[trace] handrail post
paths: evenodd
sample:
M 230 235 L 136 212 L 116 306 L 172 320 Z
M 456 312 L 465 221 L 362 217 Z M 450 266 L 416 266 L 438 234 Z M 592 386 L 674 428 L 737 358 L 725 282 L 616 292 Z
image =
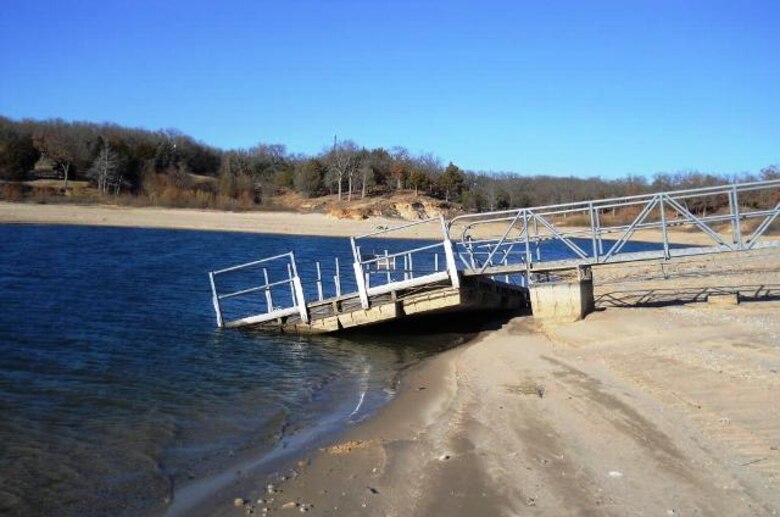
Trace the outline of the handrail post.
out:
M 369 308 L 369 302 L 361 259 L 354 237 L 350 238 L 354 259 L 353 266 L 358 292 L 361 302 L 362 308 L 366 310 Z
M 291 285 L 293 296 L 293 302 L 298 308 L 301 320 L 304 323 L 309 323 L 309 319 L 306 304 L 305 297 L 300 278 L 298 274 L 297 268 L 295 260 L 294 252 L 290 252 L 290 264 L 288 264 L 288 268 L 290 268 L 292 273 Z
M 288 281 L 290 289 L 291 297 L 293 305 L 297 305 L 296 300 L 296 293 L 295 288 L 292 281 L 295 276 L 293 273 L 292 267 L 288 262 L 287 266 L 288 276 Z
M 265 292 L 266 301 L 267 305 L 267 312 L 271 312 L 275 309 L 273 307 L 272 292 L 270 287 L 266 287 Z M 263 273 L 266 286 L 270 284 L 268 275 L 267 268 L 263 268 Z
M 209 277 L 213 296 L 212 299 L 213 304 L 216 315 L 217 325 L 219 329 L 224 327 L 223 317 L 220 304 L 213 272 L 209 272 Z
M 320 262 L 318 261 L 316 262 L 317 280 L 318 300 L 321 301 L 323 300 L 323 286 L 321 270 Z
M 664 257 L 667 261 L 670 259 L 668 232 L 667 223 L 665 213 L 665 202 L 664 200 L 665 196 L 662 192 L 659 196 L 659 205 L 661 221 L 662 231 L 662 236 L 664 253 Z
M 530 246 L 530 232 L 526 232 L 525 239 L 525 254 L 526 275 L 527 283 L 531 282 L 530 281 L 530 270 L 533 259 L 531 255 Z M 528 227 L 529 221 L 528 217 L 529 213 L 529 209 L 522 209 L 523 219 L 523 223 L 527 229 Z M 531 213 L 534 221 L 536 222 L 537 218 L 535 214 Z
M 740 250 L 745 248 L 744 247 L 742 240 L 740 220 L 740 213 L 736 185 L 734 185 L 729 193 L 729 201 L 731 206 L 733 217 L 732 229 L 734 242 Z
M 588 203 L 588 207 L 590 219 L 591 229 L 592 250 L 593 258 L 594 262 L 598 262 L 598 257 L 597 234 L 598 232 L 594 207 L 593 201 Z
M 299 277 L 295 276 L 293 279 L 293 284 L 297 299 L 298 299 L 298 306 L 300 317 L 303 323 L 308 323 L 309 319 L 305 300 L 302 285 Z
M 341 296 L 341 282 L 340 271 L 339 258 L 335 256 L 335 270 L 334 281 L 336 294 L 337 298 Z
M 534 240 L 536 247 L 536 258 L 537 262 L 541 262 L 541 240 L 539 234 L 538 222 L 536 218 L 533 219 L 534 227 Z M 527 257 L 527 260 L 533 261 L 533 257 L 529 254 Z
M 441 225 L 444 239 L 443 244 L 446 267 L 449 274 L 452 285 L 455 289 L 460 287 L 460 279 L 454 254 L 452 241 L 450 239 L 446 224 L 443 216 L 440 216 Z
M 603 248 L 603 241 L 600 218 L 599 211 L 600 210 L 596 210 L 595 215 L 595 223 L 597 232 L 598 254 L 599 258 L 604 253 Z
M 389 254 L 387 249 L 385 249 L 384 252 L 385 259 L 386 277 L 386 283 L 388 284 L 392 282 L 392 278 L 390 264 Z

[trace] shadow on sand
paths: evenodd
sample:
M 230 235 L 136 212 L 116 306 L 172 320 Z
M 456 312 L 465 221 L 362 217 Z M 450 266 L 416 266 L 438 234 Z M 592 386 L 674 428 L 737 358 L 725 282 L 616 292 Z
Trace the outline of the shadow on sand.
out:
M 740 301 L 780 300 L 780 284 L 762 284 L 760 285 L 726 286 L 659 288 L 627 290 L 619 290 L 603 293 L 596 297 L 595 304 L 597 308 L 618 307 L 648 307 L 674 305 L 706 301 L 709 295 L 719 295 L 739 293 Z

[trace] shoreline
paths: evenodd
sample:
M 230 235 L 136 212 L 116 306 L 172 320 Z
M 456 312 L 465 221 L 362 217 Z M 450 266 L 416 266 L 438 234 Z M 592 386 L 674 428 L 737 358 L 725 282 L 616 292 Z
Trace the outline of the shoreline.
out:
M 332 456 L 347 458 L 352 452 L 364 450 L 380 441 L 402 438 L 403 427 L 431 425 L 430 418 L 438 414 L 441 405 L 456 393 L 452 367 L 456 358 L 469 348 L 476 345 L 491 332 L 486 329 L 464 343 L 424 359 L 402 372 L 398 391 L 394 397 L 372 414 L 355 424 L 319 437 L 298 451 L 290 451 L 277 461 L 275 470 L 236 478 L 232 484 L 201 498 L 199 508 L 185 508 L 188 515 L 201 516 L 213 515 L 224 516 L 236 516 L 238 511 L 234 502 L 238 499 L 244 500 L 243 509 L 252 508 L 252 513 L 263 515 L 262 507 L 279 510 L 292 508 L 288 501 L 305 501 L 294 508 L 298 511 L 301 506 L 317 515 L 322 514 L 321 504 L 306 503 L 314 494 L 308 494 L 305 483 L 303 487 L 295 482 L 309 477 L 324 475 L 318 468 L 319 460 Z M 181 515 L 177 508 L 170 507 L 164 514 L 173 516 Z M 273 486 L 273 492 L 269 492 L 268 486 Z M 388 429 L 393 429 L 390 434 L 384 433 Z M 399 429 L 398 422 L 404 422 Z
M 60 204 L 56 205 L 0 202 L 0 224 L 41 224 L 97 226 L 252 233 L 305 236 L 348 237 L 373 231 L 380 226 L 389 227 L 407 222 L 402 220 L 376 217 L 363 220 L 341 219 L 319 213 L 310 213 L 271 211 L 234 212 L 211 210 L 116 206 L 112 205 L 76 205 Z M 396 233 L 395 238 L 423 239 L 440 238 L 441 229 L 432 225 L 421 225 Z
M 134 207 L 112 205 L 40 204 L 0 201 L 0 224 L 40 224 L 96 226 L 234 232 L 301 236 L 350 237 L 371 232 L 382 227 L 387 228 L 406 224 L 414 221 L 377 217 L 365 219 L 340 219 L 321 213 L 269 211 L 230 212 L 226 211 L 178 208 Z M 440 224 L 421 224 L 382 236 L 388 238 L 421 239 L 437 240 L 442 237 Z M 701 231 L 668 230 L 672 244 L 712 245 L 713 241 Z M 661 231 L 648 230 L 636 230 L 634 239 L 649 242 L 662 242 Z M 561 231 L 583 231 L 585 227 L 560 227 Z M 504 230 L 503 226 L 495 230 L 496 236 L 500 236 Z M 778 237 L 768 237 L 774 241 Z
M 224 471 L 184 486 L 178 494 L 174 493 L 173 503 L 163 510 L 163 515 L 174 517 L 182 515 L 233 515 L 234 499 L 241 498 L 248 502 L 247 507 L 261 499 L 282 497 L 288 483 L 301 474 L 314 458 L 338 444 L 363 442 L 360 438 L 367 430 L 371 434 L 376 425 L 383 426 L 388 414 L 395 415 L 399 411 L 392 409 L 399 404 L 403 412 L 408 412 L 414 390 L 409 385 L 425 384 L 430 399 L 440 396 L 442 387 L 441 370 L 453 356 L 478 342 L 490 331 L 480 331 L 470 338 L 443 351 L 422 359 L 400 370 L 396 395 L 354 423 L 341 419 L 325 422 L 322 426 L 307 430 L 304 435 L 295 434 L 281 441 L 263 455 L 237 463 Z M 269 495 L 265 486 L 274 485 L 278 491 Z
M 459 336 L 452 336 L 443 350 L 415 359 L 395 372 L 393 384 L 385 386 L 384 393 L 388 387 L 395 393 L 381 402 L 376 401 L 378 392 L 370 393 L 364 392 L 353 409 L 354 402 L 341 411 L 330 414 L 318 422 L 317 426 L 300 428 L 290 435 L 284 436 L 269 449 L 252 453 L 202 478 L 185 483 L 172 492 L 171 504 L 158 510 L 164 515 L 173 517 L 187 515 L 216 515 L 226 506 L 230 507 L 239 492 L 250 492 L 258 486 L 264 487 L 269 483 L 279 487 L 282 483 L 280 477 L 290 478 L 298 475 L 300 462 L 317 455 L 319 451 L 343 440 L 381 416 L 398 398 L 403 396 L 408 377 L 427 368 L 428 363 L 476 342 L 486 331 L 482 330 L 486 325 L 484 316 L 480 316 L 473 329 L 464 329 Z
M 528 317 L 515 318 L 465 344 L 423 361 L 404 374 L 398 395 L 371 418 L 314 451 L 304 451 L 274 476 L 246 479 L 210 500 L 203 508 L 203 515 L 269 514 L 287 510 L 323 515 L 509 515 L 535 513 L 552 515 L 590 513 L 622 515 L 647 511 L 664 514 L 773 514 L 780 511 L 780 441 L 780 408 L 772 406 L 772 395 L 780 385 L 780 323 L 777 319 L 780 301 L 776 298 L 733 306 L 691 303 L 649 308 L 608 308 L 576 323 L 546 326 Z M 780 255 L 774 251 L 755 261 L 756 269 L 745 274 L 743 264 L 734 264 L 730 285 L 740 286 L 755 280 L 780 285 Z M 666 280 L 644 280 L 650 289 L 690 277 L 685 269 Z M 598 289 L 604 293 L 616 287 L 612 279 Z M 702 282 L 722 285 L 723 277 Z M 236 508 L 235 498 L 245 502 Z M 272 482 L 273 494 L 265 489 Z

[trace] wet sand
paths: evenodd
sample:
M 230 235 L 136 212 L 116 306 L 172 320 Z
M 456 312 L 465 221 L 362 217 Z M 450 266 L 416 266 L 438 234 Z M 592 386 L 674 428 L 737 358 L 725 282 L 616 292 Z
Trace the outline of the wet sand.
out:
M 472 343 L 428 360 L 405 377 L 400 395 L 374 418 L 269 478 L 242 480 L 204 506 L 204 513 L 231 515 L 304 512 L 316 515 L 694 515 L 773 515 L 780 512 L 780 321 L 780 301 L 773 299 L 732 305 L 692 303 L 653 307 L 609 307 L 575 323 L 546 326 L 528 317 L 516 317 Z M 699 275 L 699 286 L 729 283 L 730 270 L 734 286 L 760 278 L 765 285 L 780 284 L 780 253 L 765 250 L 750 268 L 738 263 L 731 268 L 721 266 L 718 275 Z M 706 272 L 706 263 L 691 264 L 660 279 L 653 270 L 642 276 L 642 286 L 673 288 L 677 281 L 693 282 L 688 269 Z M 621 279 L 613 271 L 609 281 L 597 282 L 597 295 L 638 281 Z M 251 504 L 233 506 L 234 498 L 247 499 Z M 265 484 L 274 484 L 270 495 Z

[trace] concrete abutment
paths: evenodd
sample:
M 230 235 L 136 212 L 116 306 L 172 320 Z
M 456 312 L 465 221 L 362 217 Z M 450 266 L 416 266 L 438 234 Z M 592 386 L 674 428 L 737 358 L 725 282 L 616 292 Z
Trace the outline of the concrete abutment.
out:
M 582 266 L 577 269 L 576 278 L 554 282 L 534 284 L 530 288 L 531 309 L 534 317 L 540 320 L 550 322 L 571 322 L 580 320 L 594 310 L 594 295 L 591 268 L 587 266 Z

